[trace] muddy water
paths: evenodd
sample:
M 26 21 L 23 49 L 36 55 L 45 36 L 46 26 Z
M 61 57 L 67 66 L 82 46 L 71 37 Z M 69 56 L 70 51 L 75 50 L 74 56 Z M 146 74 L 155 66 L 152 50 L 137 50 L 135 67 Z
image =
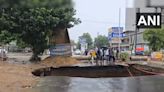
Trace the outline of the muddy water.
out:
M 143 77 L 139 77 L 115 78 L 84 78 L 72 77 L 68 77 L 52 76 L 50 77 L 45 77 L 40 80 L 37 85 L 34 89 L 38 90 L 38 92 L 164 92 L 164 77 L 160 76 L 153 76 Z

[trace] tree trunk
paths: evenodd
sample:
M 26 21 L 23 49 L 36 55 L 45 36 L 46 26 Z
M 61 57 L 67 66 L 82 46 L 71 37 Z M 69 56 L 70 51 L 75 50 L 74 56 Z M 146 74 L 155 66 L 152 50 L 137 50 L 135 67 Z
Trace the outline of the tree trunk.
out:
M 31 58 L 30 57 L 30 61 L 35 62 L 41 61 L 41 59 L 38 55 L 40 54 L 36 52 L 38 51 L 37 50 L 33 48 L 33 54 Z

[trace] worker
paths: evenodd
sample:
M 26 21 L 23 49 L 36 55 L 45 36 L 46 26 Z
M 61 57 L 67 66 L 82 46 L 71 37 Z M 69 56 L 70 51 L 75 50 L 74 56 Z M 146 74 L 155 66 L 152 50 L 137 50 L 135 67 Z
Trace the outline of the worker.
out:
M 101 60 L 101 52 L 99 48 L 98 49 L 96 53 L 97 60 Z
M 119 49 L 117 47 L 116 52 L 116 58 L 118 61 L 119 57 Z
M 88 50 L 86 49 L 84 53 L 87 57 L 88 54 Z
M 112 58 L 113 62 L 115 62 L 115 58 L 113 48 L 111 48 L 110 51 L 111 56 L 110 57 Z
M 93 65 L 94 63 L 95 58 L 96 60 L 96 51 L 95 50 L 91 51 L 90 55 L 91 53 L 91 61 Z
M 109 55 L 110 57 L 109 53 L 109 49 L 106 49 L 105 54 L 106 60 L 108 63 L 109 59 Z

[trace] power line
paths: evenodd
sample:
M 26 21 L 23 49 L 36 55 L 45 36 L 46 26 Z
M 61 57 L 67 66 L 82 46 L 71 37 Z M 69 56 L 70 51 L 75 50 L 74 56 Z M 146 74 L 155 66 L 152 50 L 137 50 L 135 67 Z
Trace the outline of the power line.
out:
M 118 22 L 105 21 L 101 21 L 93 20 L 82 20 L 82 22 L 97 23 L 98 25 L 98 23 L 101 24 L 116 24 L 117 26 Z M 125 25 L 125 23 L 120 23 L 123 25 Z

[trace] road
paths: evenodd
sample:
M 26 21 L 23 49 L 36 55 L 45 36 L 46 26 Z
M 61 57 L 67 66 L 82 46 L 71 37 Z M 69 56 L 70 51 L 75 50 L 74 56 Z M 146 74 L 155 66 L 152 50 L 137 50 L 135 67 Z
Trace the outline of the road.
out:
M 34 88 L 33 89 L 37 90 L 39 92 L 164 92 L 164 86 L 163 88 L 164 82 L 164 78 L 161 76 L 151 76 L 147 77 L 138 77 L 120 78 L 89 78 L 65 77 L 46 77 L 41 79 L 41 81 L 39 81 L 38 85 Z

